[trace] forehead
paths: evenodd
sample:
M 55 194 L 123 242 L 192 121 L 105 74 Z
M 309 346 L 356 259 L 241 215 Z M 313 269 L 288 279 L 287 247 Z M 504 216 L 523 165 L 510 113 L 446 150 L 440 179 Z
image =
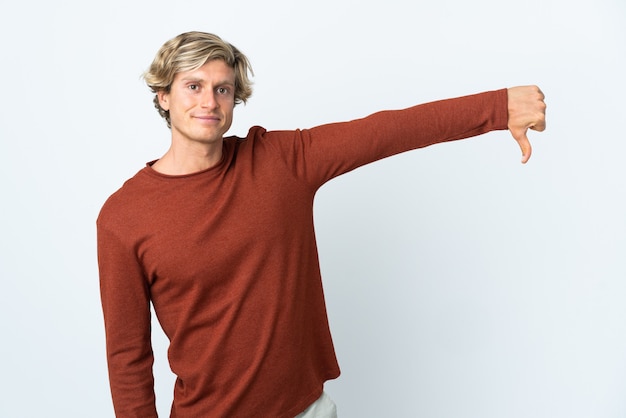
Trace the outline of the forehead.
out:
M 174 78 L 174 82 L 179 81 L 193 81 L 217 83 L 226 83 L 235 84 L 235 73 L 234 69 L 221 59 L 217 59 L 215 60 L 210 60 L 197 69 L 186 71 L 182 71 L 177 73 Z

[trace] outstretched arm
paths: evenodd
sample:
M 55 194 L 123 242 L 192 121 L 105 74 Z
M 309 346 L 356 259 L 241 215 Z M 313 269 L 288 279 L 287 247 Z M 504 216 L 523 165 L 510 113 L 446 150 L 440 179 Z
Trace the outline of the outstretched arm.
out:
M 532 148 L 527 136 L 528 128 L 540 132 L 546 128 L 545 114 L 546 106 L 544 100 L 544 95 L 540 89 L 536 86 L 521 86 L 508 89 L 508 128 L 512 136 L 518 143 L 522 152 L 522 163 L 526 163 L 531 156 Z

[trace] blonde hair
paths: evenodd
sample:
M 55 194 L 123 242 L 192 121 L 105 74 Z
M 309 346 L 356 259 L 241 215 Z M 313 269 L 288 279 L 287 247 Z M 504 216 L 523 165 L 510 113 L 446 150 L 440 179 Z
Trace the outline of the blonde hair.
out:
M 183 33 L 168 41 L 160 48 L 148 70 L 142 76 L 153 93 L 157 93 L 162 91 L 169 92 L 175 76 L 178 72 L 192 71 L 199 68 L 210 60 L 222 60 L 234 69 L 235 75 L 235 104 L 246 103 L 252 92 L 252 83 L 248 76 L 253 74 L 251 66 L 246 56 L 233 45 L 222 40 L 219 36 L 208 33 L 195 31 Z M 166 120 L 168 127 L 171 127 L 169 112 L 162 108 L 159 103 L 158 94 L 155 94 L 153 102 L 160 115 Z

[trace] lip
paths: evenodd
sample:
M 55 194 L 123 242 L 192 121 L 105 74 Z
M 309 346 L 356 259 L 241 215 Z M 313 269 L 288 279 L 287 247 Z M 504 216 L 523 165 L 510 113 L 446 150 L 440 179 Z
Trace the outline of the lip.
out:
M 217 116 L 211 115 L 196 115 L 198 116 L 193 116 L 194 118 L 205 121 L 218 121 L 221 119 Z

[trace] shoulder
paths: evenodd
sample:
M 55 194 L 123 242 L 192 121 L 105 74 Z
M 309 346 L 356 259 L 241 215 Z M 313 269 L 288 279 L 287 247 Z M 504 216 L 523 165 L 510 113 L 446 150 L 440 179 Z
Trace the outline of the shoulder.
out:
M 267 130 L 260 126 L 252 126 L 244 137 L 235 135 L 224 137 L 224 144 L 227 148 L 244 144 L 261 139 L 267 134 Z
M 122 186 L 107 198 L 102 207 L 98 216 L 97 223 L 100 226 L 126 218 L 132 213 L 140 210 L 144 203 L 146 191 L 146 183 L 149 183 L 149 176 L 145 175 L 146 168 L 144 167 L 132 177 L 124 182 Z
M 224 137 L 224 147 L 226 155 L 235 154 L 245 158 L 244 156 L 254 159 L 262 158 L 265 159 L 272 155 L 281 155 L 287 150 L 291 150 L 296 144 L 298 138 L 301 132 L 300 130 L 269 130 L 260 126 L 252 126 L 248 131 L 246 135 L 242 137 L 236 136 Z
M 224 137 L 224 141 L 227 146 L 235 144 L 243 144 L 262 141 L 293 139 L 297 137 L 303 130 L 299 129 L 291 129 L 269 130 L 264 127 L 255 125 L 250 128 L 245 136 L 241 137 L 237 136 Z

